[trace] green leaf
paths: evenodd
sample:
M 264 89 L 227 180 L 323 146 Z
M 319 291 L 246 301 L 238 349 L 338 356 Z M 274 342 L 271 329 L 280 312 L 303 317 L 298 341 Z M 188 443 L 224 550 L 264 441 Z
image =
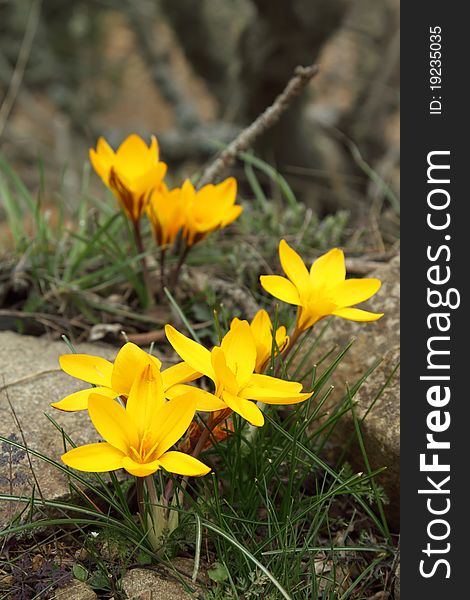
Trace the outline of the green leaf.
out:
M 77 563 L 72 566 L 72 571 L 74 578 L 81 582 L 86 582 L 89 576 L 88 570 L 80 564 Z
M 210 579 L 217 583 L 221 583 L 227 581 L 229 578 L 229 574 L 226 567 L 222 564 L 217 562 L 212 565 L 212 566 L 207 572 Z
M 101 570 L 96 569 L 88 582 L 89 586 L 95 590 L 110 590 L 110 581 L 107 575 Z

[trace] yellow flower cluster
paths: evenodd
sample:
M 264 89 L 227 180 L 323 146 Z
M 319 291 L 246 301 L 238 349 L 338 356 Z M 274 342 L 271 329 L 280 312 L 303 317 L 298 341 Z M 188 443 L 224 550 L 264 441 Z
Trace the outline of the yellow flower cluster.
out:
M 103 138 L 99 138 L 96 149 L 90 149 L 90 160 L 95 170 L 109 189 L 113 192 L 126 216 L 136 225 L 145 213 L 150 221 L 156 243 L 162 247 L 172 244 L 180 232 L 189 248 L 212 232 L 228 225 L 240 215 L 243 207 L 236 205 L 237 185 L 235 178 L 229 178 L 217 185 L 208 184 L 196 191 L 191 181 L 186 180 L 181 187 L 169 189 L 163 180 L 167 170 L 167 165 L 159 160 L 159 149 L 157 139 L 152 135 L 150 147 L 138 136 L 134 134 L 126 138 L 115 152 Z
M 295 404 L 311 398 L 312 392 L 302 392 L 302 384 L 263 374 L 272 357 L 291 347 L 301 333 L 326 316 L 333 315 L 356 321 L 373 321 L 383 316 L 351 307 L 371 297 L 381 287 L 378 279 L 346 279 L 344 256 L 341 250 L 333 249 L 315 261 L 309 272 L 300 257 L 283 239 L 279 248 L 281 264 L 288 278 L 272 275 L 260 277 L 262 286 L 275 297 L 298 306 L 297 320 L 292 339 L 287 336 L 286 328 L 281 326 L 274 331 L 269 315 L 263 309 L 257 313 L 251 323 L 235 318 L 220 344 L 210 350 L 185 336 L 169 324 L 165 328 L 167 339 L 182 361 L 164 371 L 160 361 L 131 343 L 124 344 L 113 363 L 99 357 L 76 354 L 61 356 L 61 368 L 70 375 L 98 387 L 77 392 L 52 405 L 65 412 L 87 409 L 94 426 L 105 442 L 74 448 L 61 457 L 68 466 L 85 471 L 99 472 L 123 468 L 135 476 L 144 477 L 162 468 L 170 472 L 187 476 L 203 476 L 211 470 L 193 455 L 170 449 L 187 433 L 197 410 L 219 415 L 208 422 L 214 429 L 232 413 L 237 413 L 255 427 L 264 426 L 264 415 L 257 404 Z M 213 382 L 211 392 L 190 384 L 203 375 Z M 185 192 L 194 202 L 198 193 L 185 183 Z M 210 229 L 199 229 L 198 235 L 205 236 Z M 221 186 L 225 192 L 234 184 L 226 183 Z
M 145 477 L 160 469 L 186 476 L 203 476 L 211 469 L 196 458 L 207 440 L 203 435 L 193 444 L 193 437 L 201 430 L 193 422 L 197 410 L 211 413 L 207 420 L 209 430 L 224 439 L 219 425 L 235 412 L 255 427 L 264 426 L 262 404 L 295 404 L 310 398 L 313 392 L 302 392 L 302 384 L 265 374 L 266 367 L 276 357 L 292 348 L 301 333 L 325 317 L 332 315 L 355 321 L 373 321 L 383 316 L 353 307 L 374 295 L 381 285 L 378 279 L 347 279 L 343 252 L 336 248 L 317 259 L 308 270 L 302 258 L 282 239 L 279 246 L 280 261 L 287 278 L 275 275 L 261 276 L 261 286 L 276 298 L 298 307 L 296 325 L 290 338 L 284 325 L 275 330 L 266 311 L 260 309 L 251 322 L 234 318 L 219 345 L 209 349 L 190 339 L 168 324 L 165 329 L 168 341 L 182 361 L 164 370 L 160 361 L 130 342 L 123 346 L 112 363 L 100 357 L 77 354 L 61 356 L 61 368 L 69 375 L 96 386 L 70 395 L 52 406 L 63 411 L 87 410 L 95 429 L 105 441 L 74 448 L 61 456 L 65 464 L 83 471 L 100 472 L 123 468 L 137 477 Z M 130 135 L 115 153 L 102 137 L 90 152 L 90 159 L 96 171 L 115 195 L 140 238 L 139 220 L 145 213 L 149 218 L 156 242 L 163 250 L 180 236 L 188 249 L 214 231 L 231 223 L 240 215 L 242 208 L 236 204 L 237 185 L 235 179 L 229 178 L 217 185 L 206 185 L 197 191 L 188 179 L 180 188 L 169 189 L 163 181 L 167 168 L 160 160 L 157 140 L 154 136 L 149 147 L 139 136 Z M 206 391 L 192 382 L 204 376 L 211 381 L 211 391 Z M 170 449 L 184 437 L 179 450 Z
M 92 423 L 105 442 L 90 444 L 72 449 L 61 457 L 65 464 L 82 471 L 100 472 L 123 468 L 135 476 L 144 477 L 162 468 L 173 473 L 189 476 L 205 475 L 210 469 L 195 457 L 170 449 L 187 431 L 197 411 L 214 412 L 222 411 L 224 418 L 235 412 L 255 426 L 264 425 L 264 416 L 255 401 L 273 404 L 291 404 L 304 401 L 313 394 L 302 392 L 302 384 L 283 380 L 262 374 L 262 369 L 271 354 L 272 328 L 268 315 L 261 310 L 251 324 L 235 318 L 221 343 L 210 351 L 167 324 L 166 331 L 169 342 L 184 361 L 161 371 L 161 362 L 131 343 L 125 344 L 112 363 L 100 357 L 77 354 L 63 355 L 60 360 L 61 367 L 69 375 L 98 386 L 69 395 L 52 406 L 65 411 L 88 410 Z M 209 392 L 188 383 L 206 375 L 213 383 L 213 391 Z M 276 333 L 279 349 L 287 344 L 285 328 L 280 327 Z

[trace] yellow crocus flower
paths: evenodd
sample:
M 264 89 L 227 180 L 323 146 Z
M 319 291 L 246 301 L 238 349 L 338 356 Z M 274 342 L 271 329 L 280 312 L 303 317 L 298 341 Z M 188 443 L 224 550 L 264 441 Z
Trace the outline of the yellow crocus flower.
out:
M 265 310 L 261 309 L 256 314 L 250 324 L 251 329 L 256 345 L 256 358 L 255 373 L 262 373 L 266 366 L 272 355 L 273 341 L 273 328 L 271 320 L 268 314 Z M 283 325 L 276 330 L 275 337 L 276 345 L 281 353 L 289 344 L 289 338 L 286 334 L 286 329 Z M 275 347 L 275 354 L 277 354 L 277 350 Z
M 172 244 L 185 222 L 185 211 L 182 199 L 182 192 L 181 188 L 177 188 L 170 190 L 163 182 L 160 187 L 154 190 L 151 194 L 149 203 L 146 210 L 147 215 L 151 224 L 156 243 L 160 246 L 164 246 Z
M 128 218 L 134 223 L 138 222 L 145 210 L 152 191 L 161 185 L 167 169 L 167 165 L 159 160 L 159 149 L 156 137 L 152 135 L 150 148 L 140 136 L 133 134 L 126 138 L 115 153 L 103 137 L 99 138 L 96 149 L 90 149 L 89 154 L 92 165 L 107 187 L 111 189 Z
M 334 248 L 314 261 L 309 272 L 300 256 L 289 246 L 285 240 L 281 240 L 279 247 L 279 254 L 282 267 L 288 278 L 277 276 L 261 276 L 260 280 L 263 288 L 275 297 L 285 302 L 298 306 L 296 329 L 294 336 L 312 326 L 318 321 L 326 316 L 333 315 L 354 321 L 364 322 L 377 320 L 382 317 L 384 313 L 374 313 L 352 307 L 352 305 L 363 302 L 375 294 L 381 286 L 380 280 L 374 278 L 356 279 L 345 279 L 346 273 L 344 254 L 340 249 Z
M 89 414 L 94 427 L 106 442 L 89 444 L 72 449 L 60 457 L 65 464 L 77 470 L 89 472 L 104 472 L 123 468 L 131 474 L 140 477 L 145 477 L 162 468 L 172 473 L 187 476 L 203 476 L 211 469 L 195 458 L 181 452 L 169 450 L 186 432 L 195 414 L 196 402 L 191 393 L 183 395 L 166 402 L 163 390 L 163 383 L 160 374 L 148 365 L 134 381 L 125 408 L 111 398 L 94 393 L 90 395 L 88 406 Z
M 97 386 L 71 394 L 60 401 L 51 405 L 56 408 L 68 412 L 88 409 L 89 395 L 93 393 L 112 398 L 120 396 L 128 398 L 135 379 L 146 367 L 151 366 L 154 371 L 160 372 L 162 364 L 157 358 L 152 356 L 129 341 L 121 348 L 116 357 L 114 364 L 101 357 L 82 354 L 74 354 L 62 355 L 59 360 L 62 370 L 73 377 Z M 163 388 L 167 397 L 173 397 L 172 388 L 176 385 L 196 379 L 201 376 L 183 361 L 162 371 Z
M 313 393 L 302 393 L 302 384 L 283 380 L 269 376 L 255 373 L 257 353 L 255 340 L 248 322 L 235 319 L 231 324 L 230 330 L 224 337 L 220 346 L 213 347 L 212 352 L 180 333 L 169 324 L 165 329 L 168 340 L 180 357 L 194 369 L 210 378 L 215 386 L 214 395 L 199 389 L 194 392 L 213 410 L 231 409 L 255 426 L 261 426 L 265 423 L 263 414 L 254 401 L 259 401 L 269 404 L 292 404 L 301 402 L 310 397 Z
M 226 226 L 238 218 L 242 211 L 242 207 L 235 204 L 237 191 L 237 181 L 231 177 L 217 185 L 209 184 L 204 186 L 200 189 L 196 190 L 190 180 L 186 180 L 181 188 L 182 200 L 185 212 L 183 235 L 188 246 L 192 246 L 212 232 Z

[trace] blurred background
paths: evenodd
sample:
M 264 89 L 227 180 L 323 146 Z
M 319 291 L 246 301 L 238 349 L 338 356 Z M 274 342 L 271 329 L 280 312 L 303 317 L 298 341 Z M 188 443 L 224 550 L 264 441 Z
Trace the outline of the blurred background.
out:
M 322 70 L 274 128 L 259 140 L 255 152 L 284 175 L 299 199 L 313 209 L 320 218 L 341 209 L 350 212 L 354 226 L 374 232 L 366 245 L 380 251 L 396 241 L 398 228 L 399 144 L 399 0 L 167 0 L 0 0 L 0 152 L 33 191 L 41 182 L 49 190 L 60 184 L 73 201 L 89 151 L 101 134 L 116 147 L 130 132 L 158 135 L 162 157 L 178 177 L 194 175 L 223 144 L 227 144 L 265 108 L 285 86 L 297 65 L 319 64 Z M 238 164 L 233 170 L 243 185 L 243 166 Z M 97 177 L 91 184 L 101 190 Z

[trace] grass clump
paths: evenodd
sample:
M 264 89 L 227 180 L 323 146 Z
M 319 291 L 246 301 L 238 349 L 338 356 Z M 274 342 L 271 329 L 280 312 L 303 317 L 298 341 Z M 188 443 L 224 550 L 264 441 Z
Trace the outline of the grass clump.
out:
M 21 501 L 27 509 L 2 533 L 3 549 L 8 548 L 7 572 L 13 575 L 28 557 L 51 540 L 68 548 L 64 567 L 59 565 L 57 573 L 67 571 L 94 589 L 101 598 L 123 598 L 122 579 L 127 571 L 137 566 L 166 569 L 166 576 L 178 579 L 196 598 L 226 598 L 359 599 L 390 590 L 395 547 L 383 512 L 384 494 L 376 479 L 380 471 L 370 471 L 365 450 L 363 472 L 358 472 L 342 461 L 336 464 L 321 457 L 337 445 L 342 420 L 353 408 L 354 398 L 369 373 L 365 374 L 335 406 L 328 406 L 335 370 L 351 349 L 349 345 L 338 352 L 325 354 L 311 379 L 316 397 L 287 412 L 270 407 L 265 411 L 266 425 L 255 431 L 242 419 L 235 415 L 232 432 L 222 443 L 214 438 L 202 459 L 214 469 L 212 474 L 184 485 L 175 477 L 174 484 L 181 502 L 171 508 L 179 514 L 179 525 L 167 539 L 162 553 L 155 553 L 144 527 L 135 517 L 136 497 L 132 480 L 116 478 L 114 474 L 81 474 L 50 458 L 27 449 L 19 441 L 3 439 L 14 451 L 28 452 L 47 461 L 69 478 L 73 501 L 43 500 L 39 494 L 26 498 L 4 494 L 2 501 Z M 183 576 L 174 557 L 187 557 L 191 571 Z M 164 488 L 163 474 L 157 472 L 157 489 Z M 64 431 L 58 428 L 68 446 L 73 443 Z M 293 374 L 295 359 L 287 368 Z M 361 435 L 358 421 L 355 436 Z
M 159 254 L 152 241 L 149 223 L 141 222 L 145 251 L 138 251 L 129 220 L 116 207 L 116 201 L 108 190 L 101 198 L 89 191 L 89 167 L 84 170 L 80 191 L 74 199 L 66 198 L 60 190 L 54 195 L 47 194 L 43 183 L 37 194 L 32 194 L 4 158 L 0 158 L 0 185 L 3 211 L 7 226 L 1 257 L 3 269 L 0 278 L 0 309 L 12 329 L 35 335 L 48 332 L 58 337 L 64 332 L 78 340 L 103 336 L 115 341 L 121 330 L 137 333 L 157 328 L 168 320 L 171 310 L 163 292 L 157 307 L 145 309 L 147 294 L 141 266 L 145 258 L 155 290 L 161 289 L 159 278 Z M 193 249 L 187 258 L 188 270 L 183 269 L 182 280 L 174 292 L 188 317 L 201 322 L 212 320 L 212 310 L 228 303 L 231 309 L 254 313 L 258 304 L 263 302 L 259 289 L 259 275 L 276 262 L 277 241 L 282 237 L 295 241 L 299 249 L 325 249 L 344 240 L 347 214 L 342 212 L 321 221 L 303 204 L 297 201 L 285 182 L 281 188 L 282 194 L 275 200 L 260 199 L 257 169 L 265 178 L 268 165 L 257 158 L 255 166 L 247 162 L 251 175 L 243 191 L 243 212 L 236 226 L 209 237 Z M 280 179 L 269 166 L 271 187 L 276 190 Z M 241 308 L 231 298 L 244 290 L 245 299 Z M 176 267 L 176 257 L 170 255 L 165 258 L 170 271 Z M 99 327 L 119 322 L 121 328 Z

